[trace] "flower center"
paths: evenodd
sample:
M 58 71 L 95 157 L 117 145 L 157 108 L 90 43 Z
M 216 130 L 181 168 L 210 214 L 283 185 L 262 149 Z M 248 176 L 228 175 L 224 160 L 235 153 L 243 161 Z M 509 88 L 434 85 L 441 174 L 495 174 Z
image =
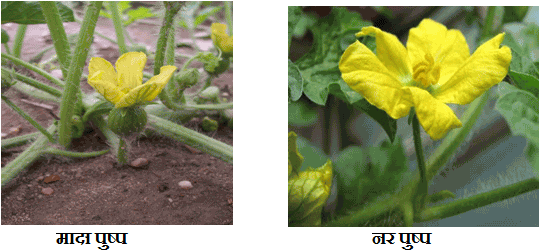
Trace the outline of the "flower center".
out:
M 432 85 L 437 83 L 440 77 L 440 66 L 434 59 L 431 54 L 427 52 L 424 59 L 417 64 L 413 68 L 413 79 L 417 82 L 422 84 L 422 88 L 426 88 Z

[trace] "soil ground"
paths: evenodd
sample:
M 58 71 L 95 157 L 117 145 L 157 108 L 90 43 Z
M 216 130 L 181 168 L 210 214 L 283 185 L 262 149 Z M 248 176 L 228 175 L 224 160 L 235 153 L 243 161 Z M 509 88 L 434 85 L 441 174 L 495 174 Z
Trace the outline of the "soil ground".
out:
M 100 225 L 138 224 L 233 224 L 233 165 L 191 148 L 177 141 L 155 134 L 148 134 L 139 138 L 132 144 L 131 158 L 143 157 L 149 160 L 149 165 L 143 169 L 117 166 L 114 155 L 109 153 L 95 158 L 71 159 L 55 156 L 46 156 L 35 162 L 2 188 L 1 224 L 54 224 Z M 55 120 L 46 109 L 23 102 L 22 99 L 54 106 L 54 114 L 59 115 L 59 103 L 38 100 L 12 89 L 3 94 L 47 128 Z M 21 58 L 28 61 L 45 47 L 52 45 L 46 25 L 29 25 L 25 37 Z M 147 45 L 154 52 L 161 19 L 151 18 L 131 24 L 128 28 L 129 35 L 139 44 Z M 19 129 L 7 138 L 38 131 L 2 102 L 2 132 L 6 133 L 13 129 Z M 102 134 L 97 130 L 89 129 L 82 138 L 74 139 L 71 150 L 81 152 L 99 151 L 109 148 Z M 117 46 L 96 35 L 90 56 L 104 58 L 114 63 L 119 56 Z M 228 94 L 227 100 L 232 98 L 232 69 L 212 82 Z M 233 130 L 225 126 L 214 132 L 204 134 L 231 145 L 233 141 Z M 115 33 L 111 20 L 100 17 L 96 30 L 115 40 Z M 2 168 L 30 145 L 2 151 Z M 195 119 L 183 125 L 201 133 L 200 121 Z M 197 39 L 200 49 L 205 50 L 211 46 L 211 38 Z M 67 34 L 78 32 L 80 26 L 76 23 L 65 23 Z M 5 24 L 1 26 L 14 38 L 17 24 Z M 195 51 L 187 46 L 176 49 L 178 54 L 193 55 Z M 189 41 L 188 32 L 181 30 L 176 33 L 178 41 Z M 177 183 L 185 180 L 190 181 L 194 187 L 188 190 L 181 189 Z M 58 175 L 61 179 L 48 185 L 43 179 L 51 175 Z M 82 78 L 81 87 L 86 94 L 94 90 Z M 42 78 L 31 72 L 19 71 L 45 82 Z M 51 188 L 53 192 L 50 196 L 42 193 L 42 188 Z M 146 71 L 150 70 L 153 59 L 149 58 Z M 211 22 L 207 21 L 202 26 L 207 30 Z M 179 69 L 185 60 L 175 62 Z M 42 59 L 48 59 L 53 53 L 48 52 Z M 88 73 L 86 68 L 83 73 Z

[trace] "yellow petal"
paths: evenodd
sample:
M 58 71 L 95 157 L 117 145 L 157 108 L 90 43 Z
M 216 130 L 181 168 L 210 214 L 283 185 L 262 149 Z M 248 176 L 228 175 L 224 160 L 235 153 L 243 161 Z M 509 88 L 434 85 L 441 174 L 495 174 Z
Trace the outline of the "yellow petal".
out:
M 441 66 L 439 83 L 445 83 L 464 62 L 469 56 L 469 49 L 463 34 L 457 30 L 448 30 L 445 26 L 430 19 L 423 19 L 418 27 L 410 29 L 407 45 L 408 52 L 410 57 L 412 66 L 416 65 L 422 61 L 427 53 L 433 56 L 435 62 Z
M 356 34 L 356 36 L 363 36 L 374 33 L 376 38 L 376 46 L 377 56 L 390 73 L 402 82 L 410 76 L 412 72 L 412 69 L 407 50 L 401 43 L 395 35 L 384 32 L 378 28 L 371 26 L 362 28 L 362 31 Z
M 161 70 L 159 75 L 153 77 L 144 84 L 133 89 L 128 92 L 116 105 L 117 108 L 130 106 L 141 103 L 145 101 L 152 101 L 162 90 L 168 82 L 176 68 L 175 66 L 162 66 Z
M 109 101 L 114 104 L 117 104 L 121 99 L 126 94 L 118 88 L 115 83 L 111 82 L 109 78 L 106 78 L 106 72 L 102 71 L 98 71 L 94 73 L 88 77 L 88 83 L 98 92 L 102 95 Z
M 436 99 L 427 91 L 416 87 L 405 87 L 404 89 L 413 97 L 413 101 L 416 114 L 420 123 L 426 132 L 430 135 L 433 140 L 437 140 L 445 136 L 449 130 L 462 126 L 462 124 L 451 109 L 447 105 Z
M 141 52 L 129 52 L 122 55 L 117 61 L 115 66 L 118 73 L 118 82 L 121 90 L 127 93 L 131 89 L 133 89 L 142 84 L 143 74 L 142 72 L 145 66 L 147 58 L 145 54 Z
M 367 47 L 360 42 L 356 41 L 346 49 L 339 62 L 339 68 L 342 74 L 342 78 L 353 90 L 362 94 L 368 102 L 385 111 L 393 118 L 397 119 L 407 115 L 412 104 L 411 98 L 402 92 L 402 84 L 386 67 Z
M 446 83 L 441 83 L 439 87 L 433 93 L 436 98 L 442 102 L 446 103 L 465 104 L 469 103 L 478 97 L 484 92 L 492 87 L 502 81 L 507 74 L 511 59 L 511 51 L 507 46 L 499 47 L 504 38 L 503 32 L 480 46 L 472 56 L 466 60 L 463 64 L 451 77 Z
M 98 72 L 102 72 L 100 79 L 101 81 L 105 81 L 115 85 L 116 87 L 117 85 L 117 75 L 115 70 L 111 63 L 104 59 L 99 57 L 92 57 L 89 64 L 89 75 L 87 76 L 92 76 L 96 73 Z M 93 87 L 95 88 L 93 84 L 89 79 L 89 84 Z
M 162 90 L 159 89 L 159 85 L 155 84 L 145 84 L 137 87 L 131 90 L 124 96 L 120 99 L 118 103 L 117 102 L 115 108 L 127 107 L 142 103 L 144 101 L 145 101 L 148 96 L 156 92 L 158 93 Z
M 211 28 L 212 34 L 211 32 L 211 37 L 215 45 L 220 48 L 223 53 L 231 53 L 233 50 L 233 37 L 228 35 L 226 31 L 227 26 L 224 24 L 216 23 L 212 23 Z
M 144 85 L 150 84 L 153 85 L 157 85 L 158 87 L 157 91 L 152 92 L 151 94 L 146 97 L 147 102 L 148 101 L 152 101 L 161 91 L 166 85 L 169 81 L 177 67 L 173 66 L 164 66 L 160 68 L 160 74 L 153 77 L 147 81 Z

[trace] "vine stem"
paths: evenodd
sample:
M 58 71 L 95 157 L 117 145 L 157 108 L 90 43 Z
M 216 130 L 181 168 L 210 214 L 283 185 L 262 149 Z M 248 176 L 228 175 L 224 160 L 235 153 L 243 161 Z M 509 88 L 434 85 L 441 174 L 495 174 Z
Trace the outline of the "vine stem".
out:
M 10 72 L 10 70 L 6 68 L 2 67 L 1 66 L 2 75 L 7 74 L 12 74 L 16 79 L 21 81 L 37 89 L 41 90 L 59 98 L 62 96 L 62 91 L 47 85 L 41 82 L 37 81 L 32 78 L 25 76 L 15 72 Z
M 1 53 L 1 57 L 9 60 L 15 64 L 31 70 L 44 77 L 55 84 L 61 87 L 65 87 L 65 86 L 64 82 L 58 79 L 41 69 L 27 62 L 8 54 Z
M 120 165 L 124 165 L 128 163 L 128 147 L 126 142 L 124 138 L 123 137 L 119 137 L 119 143 L 117 157 L 118 161 Z
M 466 198 L 458 200 L 439 206 L 427 208 L 418 215 L 416 215 L 416 222 L 422 222 L 437 219 L 441 219 L 457 215 L 481 207 L 500 201 L 508 199 L 531 191 L 539 189 L 539 180 L 535 177 L 487 192 L 482 193 Z
M 461 121 L 463 122 L 463 126 L 460 128 L 452 130 L 444 139 L 440 145 L 430 157 L 428 161 L 427 170 L 427 180 L 431 180 L 444 166 L 447 162 L 454 154 L 454 153 L 462 143 L 473 128 L 483 109 L 490 97 L 490 89 L 471 103 L 461 117 Z
M 228 35 L 232 36 L 233 34 L 233 29 L 232 20 L 233 22 L 232 13 L 232 1 L 226 1 L 224 2 L 225 10 L 225 15 L 228 26 L 229 32 L 230 34 Z
M 89 49 L 93 41 L 93 35 L 102 5 L 102 1 L 97 1 L 95 2 L 90 2 L 90 4 L 87 8 L 82 26 L 80 30 L 76 48 L 71 62 L 68 75 L 66 80 L 66 84 L 60 108 L 60 112 L 59 143 L 66 148 L 71 144 L 72 135 L 71 128 L 71 119 L 74 114 L 74 108 L 73 104 L 80 104 L 79 99 L 81 99 L 80 82 L 81 75 L 85 64 Z
M 420 175 L 420 179 L 418 187 L 415 209 L 417 211 L 421 210 L 424 206 L 425 200 L 428 193 L 428 182 L 426 178 L 426 169 L 424 156 L 422 146 L 420 132 L 419 122 L 416 114 L 414 114 L 412 119 L 413 135 L 418 167 Z
M 33 126 L 37 129 L 44 135 L 47 137 L 50 142 L 54 142 L 54 139 L 52 135 L 44 128 L 31 117 L 24 111 L 17 106 L 6 97 L 2 94 L 1 98 L 5 103 L 22 117 L 26 120 Z
M 211 155 L 219 158 L 229 163 L 233 163 L 233 150 L 232 146 L 209 137 L 174 123 L 148 113 L 148 124 L 159 133 L 179 141 L 195 148 Z
M 179 11 L 185 4 L 185 2 L 170 2 L 164 1 L 165 9 L 165 14 L 157 42 L 156 48 L 156 52 L 154 64 L 154 75 L 158 75 L 160 72 L 160 68 L 164 65 L 165 53 L 167 46 L 168 37 L 170 32 L 173 25 L 173 20 L 175 16 Z M 172 99 L 168 94 L 168 92 L 162 92 L 158 95 L 159 98 L 168 109 L 176 110 L 175 105 Z
M 1 169 L 2 177 L 1 175 L 2 187 L 8 182 L 12 179 L 21 171 L 32 163 L 39 157 L 40 157 L 47 143 L 49 143 L 48 138 L 42 135 L 18 156 L 16 158 Z M 56 129 L 56 125 L 52 124 L 47 130 L 50 134 L 54 133 Z
M 110 1 L 108 2 L 109 6 L 109 10 L 111 14 L 112 20 L 114 25 L 117 38 L 117 43 L 119 47 L 120 52 L 120 56 L 127 52 L 127 48 L 125 42 L 123 30 L 122 19 L 121 21 L 120 15 L 117 4 L 115 1 Z
M 71 52 L 67 37 L 60 15 L 59 11 L 57 7 L 56 2 L 52 1 L 39 1 L 40 5 L 46 19 L 49 30 L 54 43 L 55 48 L 64 78 L 68 76 L 68 70 L 70 61 L 69 56 Z
M 108 153 L 110 150 L 108 149 L 100 151 L 90 152 L 76 152 L 60 150 L 55 148 L 50 147 L 46 149 L 45 148 L 44 153 L 62 156 L 76 158 L 83 158 L 94 157 Z
M 16 33 L 13 45 L 13 56 L 17 58 L 20 58 L 21 51 L 23 44 L 23 42 L 25 35 L 27 27 L 27 25 L 23 24 L 19 24 L 19 26 Z

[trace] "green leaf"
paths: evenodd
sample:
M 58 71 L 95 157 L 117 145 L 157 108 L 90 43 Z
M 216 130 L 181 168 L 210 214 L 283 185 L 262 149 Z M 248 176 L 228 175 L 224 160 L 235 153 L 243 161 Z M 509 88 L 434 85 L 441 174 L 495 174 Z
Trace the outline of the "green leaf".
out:
M 539 180 L 539 145 L 535 144 L 531 142 L 528 142 L 525 152 L 528 160 L 534 171 L 536 178 L 538 178 Z
M 316 24 L 312 26 L 312 31 L 314 38 L 312 49 L 295 63 L 300 70 L 305 82 L 304 87 L 304 92 L 307 97 L 314 102 L 320 105 L 325 105 L 329 94 L 335 92 L 339 95 L 343 95 L 342 100 L 349 103 L 354 103 L 362 97 L 358 94 L 352 91 L 342 79 L 338 67 L 338 63 L 343 52 L 341 45 L 343 39 L 348 40 L 349 35 L 360 31 L 362 27 L 370 25 L 370 23 L 362 20 L 360 14 L 353 12 L 349 12 L 346 8 L 340 7 L 335 7 L 329 15 L 319 20 Z M 332 88 L 330 91 L 330 86 L 336 84 L 338 88 Z
M 156 16 L 156 15 L 152 13 L 150 9 L 144 7 L 140 7 L 134 10 L 130 10 L 126 13 L 129 17 L 129 19 L 123 23 L 123 26 L 127 26 L 133 22 L 137 20 L 147 18 Z
M 523 36 L 516 37 L 510 32 L 508 32 L 503 43 L 508 46 L 513 50 L 511 63 L 510 64 L 510 69 L 515 72 L 523 73 L 528 74 L 532 76 L 539 77 L 539 71 L 530 57 L 530 51 L 529 44 L 532 42 L 529 42 L 531 38 L 526 38 L 526 40 L 523 39 Z M 524 47 L 520 45 L 524 43 Z M 516 40 L 519 39 L 520 43 Z
M 502 81 L 498 86 L 497 91 L 500 98 L 502 96 L 513 91 L 518 90 L 518 88 L 506 82 Z
M 42 24 L 46 23 L 46 21 L 40 6 L 39 2 L 10 1 L 2 1 L 1 3 L 2 9 L 1 14 L 2 18 L 2 24 L 11 22 L 21 24 Z M 73 11 L 62 3 L 57 2 L 58 7 L 61 18 L 63 22 L 74 22 Z
M 1 39 L 1 43 L 3 44 L 9 42 L 9 38 L 10 40 L 8 33 L 3 29 L 1 29 L 2 34 Z
M 517 22 L 521 22 L 523 20 L 527 13 L 529 8 L 528 6 L 504 6 L 505 10 L 503 18 L 503 23 Z
M 301 96 L 303 91 L 303 79 L 296 65 L 290 60 L 288 60 L 288 97 L 289 103 L 293 101 L 297 101 Z
M 338 193 L 338 203 L 344 207 L 338 211 L 344 211 L 345 209 L 349 209 L 362 206 L 364 200 L 362 198 L 363 195 L 362 190 L 369 182 L 369 180 L 366 176 L 362 174 L 362 168 L 367 166 L 366 161 L 366 153 L 359 147 L 352 146 L 347 148 L 340 152 L 336 158 L 333 158 L 334 162 L 334 172 L 337 177 Z
M 517 72 L 510 70 L 509 74 L 514 83 L 521 89 L 529 92 L 533 94 L 537 97 L 539 97 L 539 80 L 533 76 L 526 74 Z
M 334 172 L 337 177 L 338 193 L 338 202 L 342 206 L 341 213 L 358 208 L 364 207 L 366 203 L 374 201 L 378 197 L 387 194 L 395 193 L 404 179 L 403 178 L 407 171 L 407 160 L 402 145 L 400 138 L 393 144 L 385 142 L 379 147 L 373 147 L 365 149 L 357 147 L 349 147 L 345 149 L 333 158 L 334 162 Z
M 436 203 L 443 200 L 450 198 L 455 198 L 456 196 L 451 191 L 445 190 L 443 190 L 428 196 L 426 205 L 427 204 L 431 204 Z
M 210 16 L 212 16 L 221 10 L 222 7 L 220 6 L 211 6 L 213 7 L 209 7 L 205 8 L 199 12 L 194 21 L 195 27 L 196 27 L 202 23 Z
M 539 99 L 529 92 L 521 90 L 515 90 L 504 95 L 499 98 L 494 108 L 499 111 L 508 123 L 513 135 L 519 135 L 523 136 L 536 145 L 539 145 Z
M 368 115 L 381 125 L 384 130 L 388 136 L 391 142 L 394 142 L 396 135 L 397 129 L 397 125 L 396 120 L 392 118 L 384 111 L 379 109 L 364 99 L 362 99 L 352 104 L 355 108 L 359 109 Z
M 305 138 L 298 135 L 297 140 L 297 144 L 299 152 L 304 157 L 304 161 L 301 166 L 301 171 L 305 170 L 309 167 L 319 167 L 325 164 L 328 159 L 328 157 L 321 148 L 315 145 Z
M 200 5 L 200 2 L 194 1 L 187 1 L 185 5 L 180 11 L 180 15 L 181 19 L 179 23 L 184 28 L 192 30 L 196 28 L 195 23 L 195 12 L 199 9 Z
M 302 12 L 301 7 L 297 6 L 289 6 L 288 9 L 288 48 L 290 48 L 291 39 L 294 33 L 295 28 L 298 24 L 301 17 Z
M 294 126 L 309 126 L 317 122 L 318 118 L 318 114 L 316 110 L 310 105 L 306 102 L 299 100 L 300 101 L 289 103 L 288 106 L 288 124 Z
M 82 118 L 82 122 L 85 123 L 89 120 L 90 120 L 92 116 L 98 116 L 102 114 L 107 114 L 115 107 L 110 102 L 106 101 L 99 101 L 95 103 L 89 108 L 88 108 Z

